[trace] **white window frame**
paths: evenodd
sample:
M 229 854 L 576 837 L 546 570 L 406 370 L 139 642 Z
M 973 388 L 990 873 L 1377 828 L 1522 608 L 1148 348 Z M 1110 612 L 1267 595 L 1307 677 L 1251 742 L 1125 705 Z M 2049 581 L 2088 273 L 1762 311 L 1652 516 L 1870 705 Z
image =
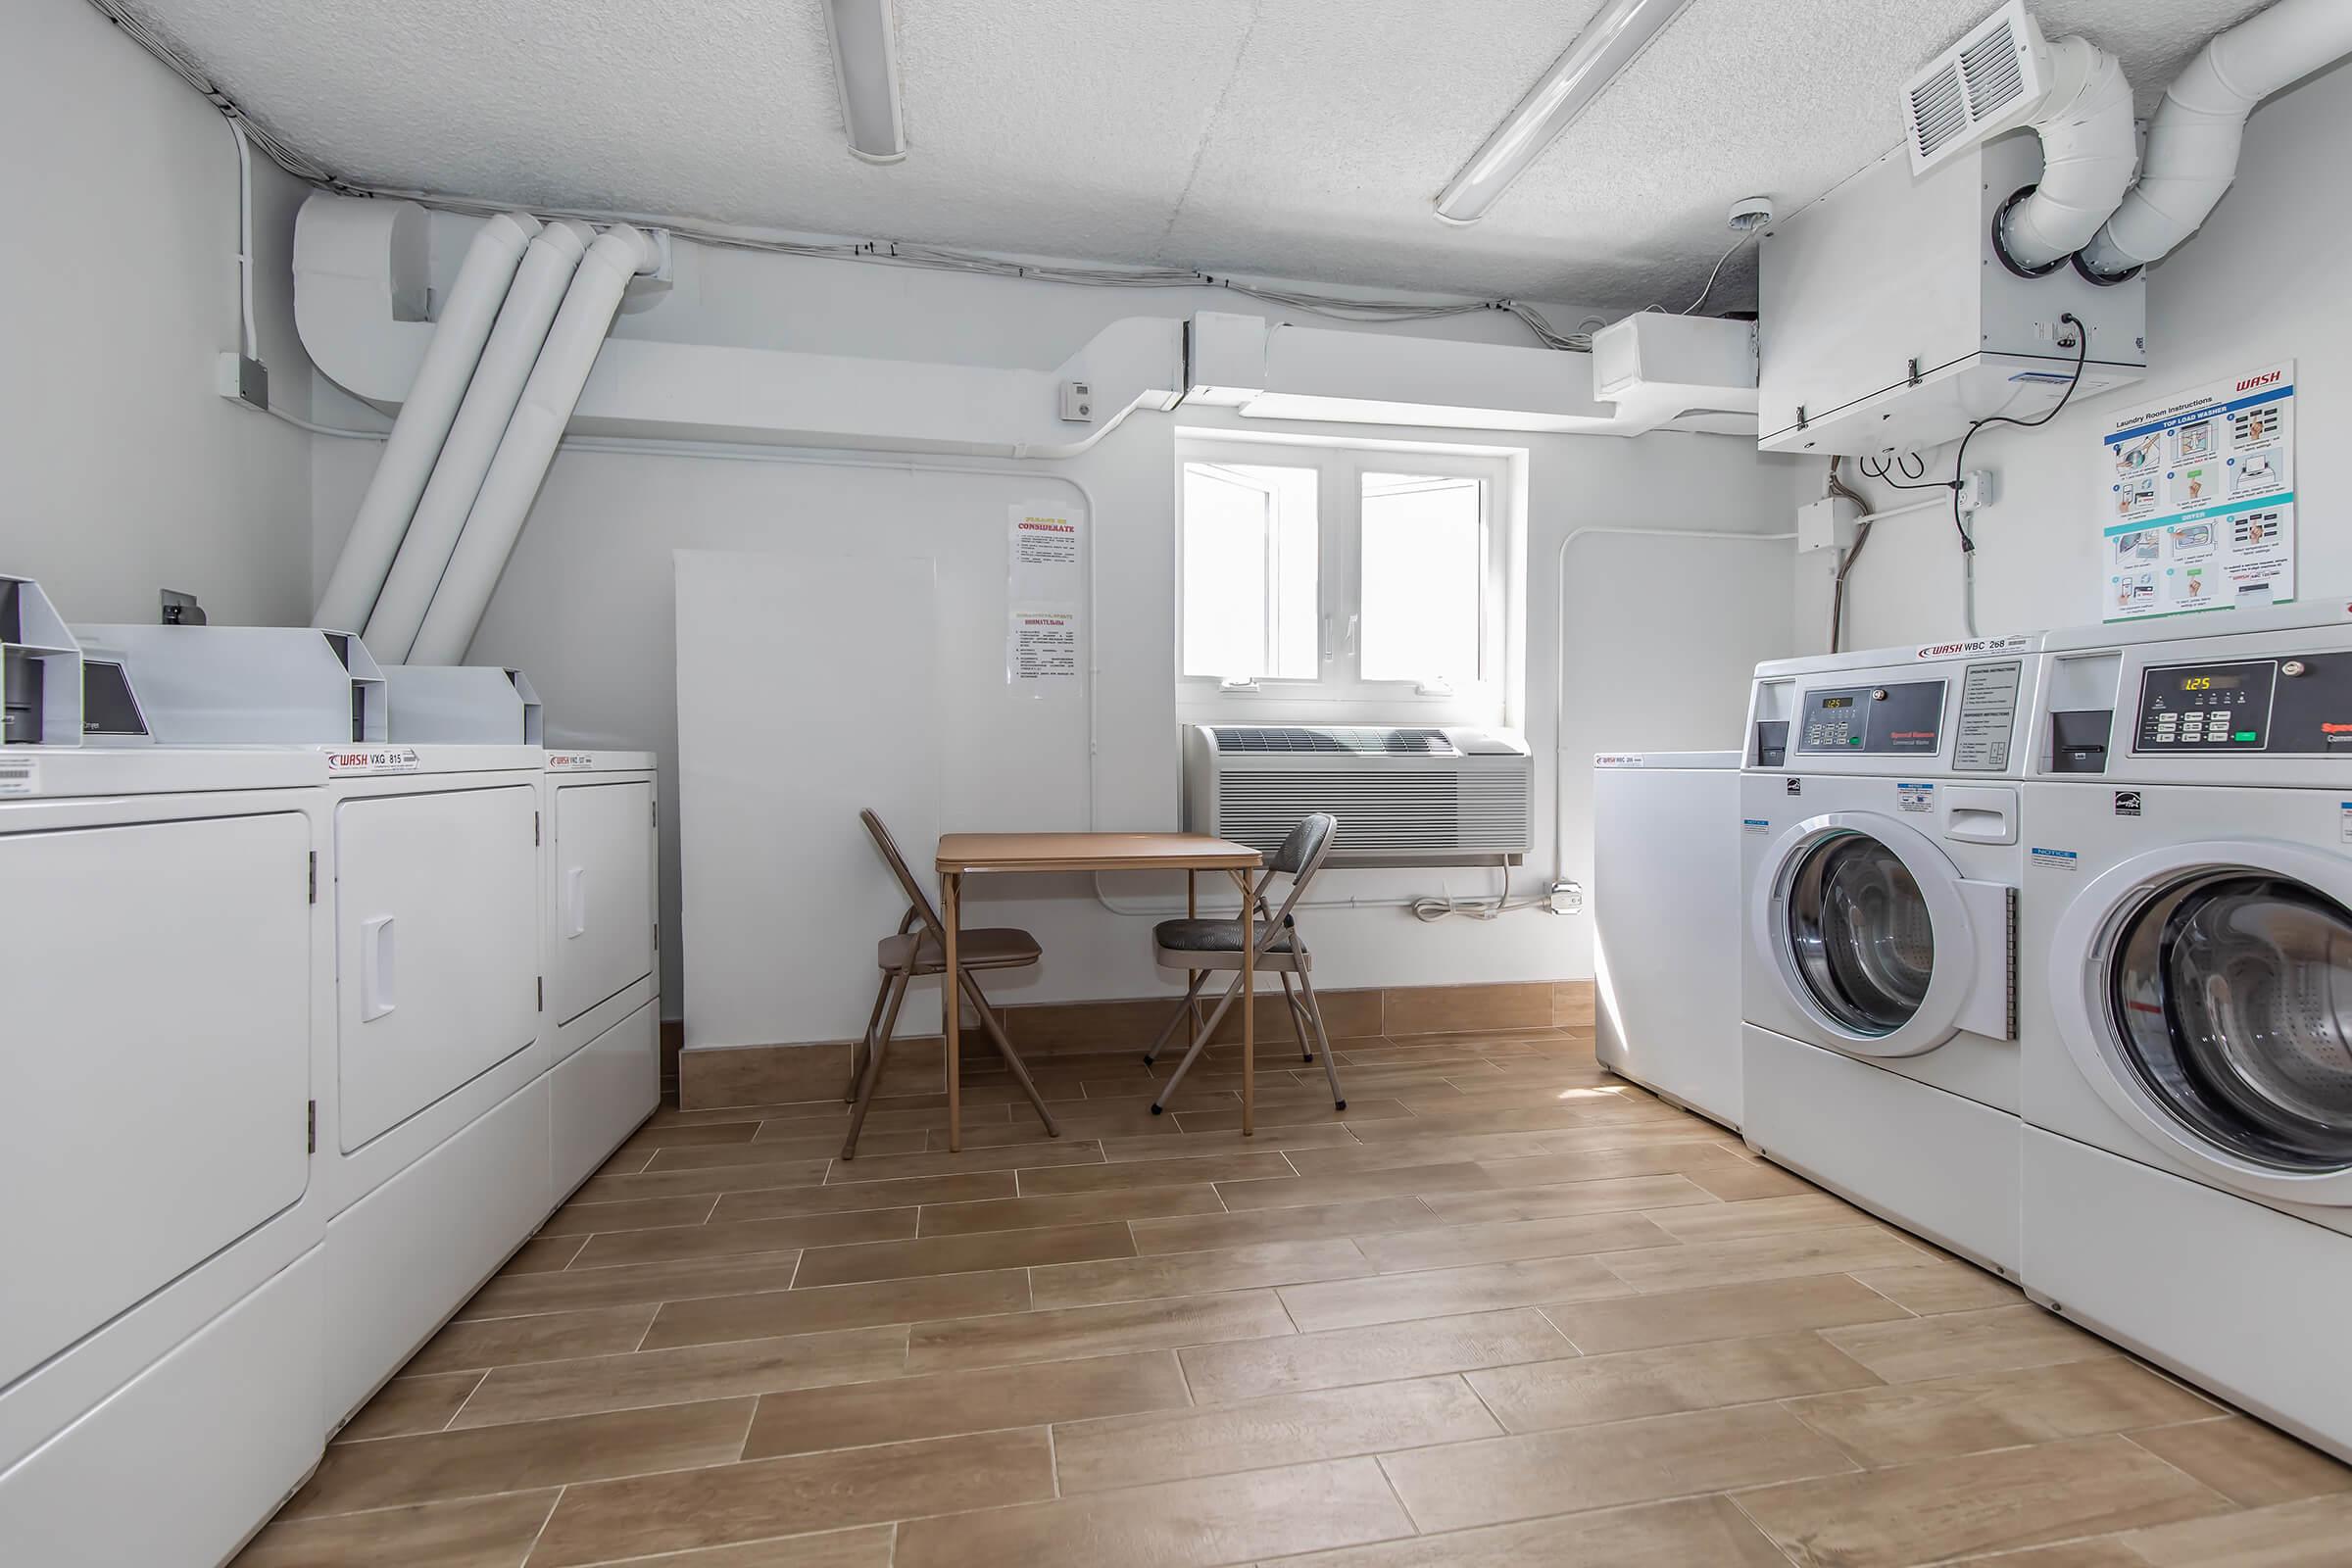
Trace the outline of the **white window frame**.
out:
M 1275 720 L 1500 724 L 1508 718 L 1510 638 L 1519 611 L 1512 601 L 1513 471 L 1508 456 L 1404 448 L 1184 436 L 1176 446 L 1175 610 L 1173 658 L 1180 716 L 1188 721 L 1266 722 Z M 1320 675 L 1309 680 L 1257 675 L 1248 688 L 1233 688 L 1217 677 L 1185 675 L 1183 669 L 1184 602 L 1184 469 L 1191 463 L 1252 467 L 1302 467 L 1316 470 Z M 1480 482 L 1482 553 L 1478 675 L 1446 691 L 1412 680 L 1365 680 L 1360 674 L 1362 480 L 1369 472 L 1475 479 Z

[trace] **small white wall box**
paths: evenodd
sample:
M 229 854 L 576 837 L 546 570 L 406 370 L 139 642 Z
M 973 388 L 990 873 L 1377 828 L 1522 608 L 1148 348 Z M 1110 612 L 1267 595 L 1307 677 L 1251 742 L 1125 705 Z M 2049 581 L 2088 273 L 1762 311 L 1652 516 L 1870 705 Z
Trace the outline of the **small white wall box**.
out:
M 463 665 L 395 665 L 383 667 L 388 701 L 388 739 L 395 743 L 518 744 L 537 747 L 544 743 L 543 705 L 520 669 Z
M 169 746 L 278 744 L 334 745 L 388 741 L 385 683 L 381 671 L 357 635 L 310 628 L 116 624 L 76 627 L 75 636 L 122 659 L 127 683 L 154 744 Z M 89 734 L 89 745 L 133 743 L 103 734 Z
M 1593 333 L 1591 346 L 1594 398 L 1619 404 L 1621 414 L 1638 415 L 1654 405 L 1671 408 L 1687 428 L 1744 435 L 1757 428 L 1757 329 L 1753 322 L 1644 312 L 1627 317 Z
M 1972 421 L 1995 415 L 2029 418 L 2054 407 L 2073 375 L 2078 350 L 2060 317 L 2071 312 L 2088 330 L 2088 348 L 2077 400 L 2141 380 L 2146 370 L 2144 275 L 2101 286 L 2065 264 L 2034 276 L 2020 275 L 1997 255 L 1990 236 L 2003 206 L 2041 177 L 2041 142 L 2032 130 L 2017 130 L 1954 156 L 1915 178 L 1906 148 L 1895 148 L 1813 203 L 1767 228 L 1761 243 L 1760 444 L 1763 450 L 1851 456 L 1923 449 L 1961 437 Z
M 82 736 L 81 657 L 78 644 L 33 579 L 0 574 L 0 745 L 79 745 Z
M 1342 823 L 1328 862 L 1332 866 L 1422 866 L 1519 863 L 1533 847 L 1533 762 L 1529 746 L 1512 732 L 1451 727 L 1193 725 L 1184 732 L 1184 826 L 1271 852 L 1309 812 L 1329 811 Z

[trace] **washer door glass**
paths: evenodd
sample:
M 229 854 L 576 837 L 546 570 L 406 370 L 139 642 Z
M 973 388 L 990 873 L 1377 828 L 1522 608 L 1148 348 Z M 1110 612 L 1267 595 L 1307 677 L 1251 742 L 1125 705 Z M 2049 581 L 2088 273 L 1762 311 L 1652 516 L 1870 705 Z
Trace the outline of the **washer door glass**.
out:
M 2128 1061 L 2148 1090 L 2177 1119 L 2232 1153 L 2294 1172 L 2337 1171 L 2352 1166 L 2352 911 L 2299 882 L 2245 871 L 2188 878 L 2144 902 L 2120 932 L 2110 977 L 2111 1017 Z
M 1929 907 L 1908 868 L 1890 848 L 1865 833 L 1847 830 L 1829 835 L 1808 848 L 1793 871 L 1787 896 L 1787 935 L 1796 973 L 1815 1002 L 1833 1022 L 1860 1036 L 1886 1036 L 1917 1014 L 1932 980 L 1935 947 Z

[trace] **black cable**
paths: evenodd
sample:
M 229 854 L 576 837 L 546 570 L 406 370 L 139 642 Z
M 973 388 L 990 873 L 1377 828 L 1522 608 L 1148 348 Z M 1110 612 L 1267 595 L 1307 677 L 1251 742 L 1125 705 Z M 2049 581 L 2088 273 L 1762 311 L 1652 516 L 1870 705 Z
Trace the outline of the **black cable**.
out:
M 2057 404 L 2040 416 L 2030 419 L 2021 419 L 2006 416 L 1994 416 L 1973 421 L 1959 443 L 1954 462 L 1954 476 L 1949 485 L 1952 492 L 1952 516 L 1964 556 L 1973 553 L 1976 547 L 1963 519 L 1961 501 L 1966 452 L 1975 435 L 1988 425 L 2005 424 L 2023 428 L 2034 428 L 2050 422 L 2067 407 L 2080 384 L 2086 365 L 2087 351 L 2087 326 L 2070 311 L 2059 318 L 2061 323 L 2074 323 L 2078 338 L 2078 356 L 2070 381 Z
M 1874 468 L 1869 458 L 1858 459 L 1858 467 L 1865 476 L 1898 490 L 1929 490 L 1946 487 L 1941 481 L 1923 483 L 1908 483 L 1889 477 L 1898 466 L 1904 473 L 1915 479 L 1925 472 L 1925 461 L 1912 454 L 1906 456 L 1909 461 L 1898 460 L 1884 462 Z

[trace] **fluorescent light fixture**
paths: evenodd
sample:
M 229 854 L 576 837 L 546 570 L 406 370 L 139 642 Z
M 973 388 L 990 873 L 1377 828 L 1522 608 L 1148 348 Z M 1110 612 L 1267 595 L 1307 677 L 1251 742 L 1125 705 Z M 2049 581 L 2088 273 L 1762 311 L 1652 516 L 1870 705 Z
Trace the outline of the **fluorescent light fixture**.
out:
M 1436 216 L 1455 224 L 1474 223 L 1643 49 L 1690 4 L 1691 0 L 1607 0 L 1576 39 L 1436 199 Z
M 893 0 L 822 0 L 842 116 L 852 155 L 870 163 L 887 164 L 904 160 L 906 149 L 903 119 Z

